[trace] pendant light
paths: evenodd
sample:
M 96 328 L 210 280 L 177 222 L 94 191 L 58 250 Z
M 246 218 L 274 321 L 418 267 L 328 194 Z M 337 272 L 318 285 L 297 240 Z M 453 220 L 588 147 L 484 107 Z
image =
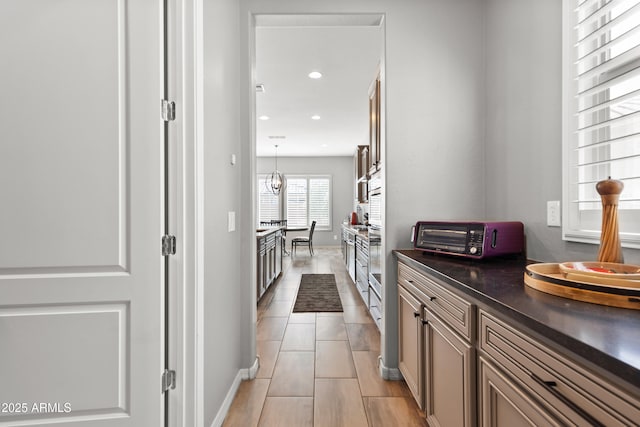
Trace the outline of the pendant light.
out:
M 269 191 L 275 195 L 279 195 L 286 187 L 286 180 L 283 174 L 278 170 L 277 163 L 277 151 L 278 145 L 275 145 L 275 170 L 271 174 L 266 177 L 265 181 L 265 185 Z

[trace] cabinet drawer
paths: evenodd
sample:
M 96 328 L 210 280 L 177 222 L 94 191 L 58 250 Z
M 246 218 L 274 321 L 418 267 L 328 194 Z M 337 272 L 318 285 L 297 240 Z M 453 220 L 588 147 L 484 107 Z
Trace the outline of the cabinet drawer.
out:
M 473 341 L 474 326 L 472 321 L 473 315 L 473 305 L 421 273 L 403 263 L 398 263 L 398 282 L 404 286 L 412 286 L 417 288 L 426 296 L 426 300 L 422 301 L 426 307 L 438 316 L 457 332 L 470 341 Z
M 546 403 L 560 413 L 566 414 L 579 425 L 594 425 L 621 426 L 636 425 L 640 417 L 640 402 L 613 385 L 579 366 L 569 359 L 557 353 L 538 341 L 517 331 L 501 320 L 480 309 L 479 317 L 480 327 L 479 348 L 492 357 L 503 368 L 544 399 Z
M 499 426 L 520 427 L 541 426 L 560 427 L 574 424 L 564 415 L 551 411 L 544 404 L 544 400 L 537 396 L 531 395 L 529 391 L 524 389 L 484 357 L 480 356 L 478 362 L 479 399 L 478 404 L 478 426 L 483 427 Z
M 382 305 L 380 297 L 376 293 L 375 289 L 370 286 L 369 289 L 369 309 L 371 316 L 379 329 L 381 328 L 382 310 Z

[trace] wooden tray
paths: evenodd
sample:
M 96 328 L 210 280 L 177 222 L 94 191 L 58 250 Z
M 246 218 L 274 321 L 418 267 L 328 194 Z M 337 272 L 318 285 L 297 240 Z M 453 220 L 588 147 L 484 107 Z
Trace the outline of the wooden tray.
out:
M 525 284 L 540 291 L 562 297 L 580 301 L 616 307 L 635 309 L 640 309 L 640 280 L 628 280 L 613 278 L 590 277 L 582 275 L 563 274 L 557 263 L 538 263 L 527 266 L 524 275 Z

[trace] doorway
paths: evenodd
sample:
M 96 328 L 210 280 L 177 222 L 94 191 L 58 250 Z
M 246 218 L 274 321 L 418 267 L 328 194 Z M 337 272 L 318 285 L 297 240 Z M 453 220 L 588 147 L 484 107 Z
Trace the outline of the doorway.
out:
M 332 200 L 331 227 L 325 231 L 324 241 L 321 230 L 314 235 L 314 245 L 338 245 L 343 217 L 355 209 L 354 200 L 355 184 L 352 160 L 358 145 L 367 145 L 369 138 L 369 87 L 384 67 L 384 14 L 304 14 L 299 15 L 255 14 L 250 33 L 254 39 L 251 55 L 252 83 L 256 88 L 250 108 L 252 116 L 251 152 L 253 159 L 250 179 L 252 183 L 252 226 L 267 218 L 262 218 L 258 181 L 273 171 L 275 147 L 277 143 L 279 169 L 285 175 L 328 174 L 334 176 Z M 288 219 L 286 188 L 280 196 L 277 219 Z M 336 180 L 331 159 L 341 159 L 346 176 Z M 253 260 L 253 271 L 255 275 L 257 261 Z M 256 333 L 254 328 L 252 333 L 254 343 Z

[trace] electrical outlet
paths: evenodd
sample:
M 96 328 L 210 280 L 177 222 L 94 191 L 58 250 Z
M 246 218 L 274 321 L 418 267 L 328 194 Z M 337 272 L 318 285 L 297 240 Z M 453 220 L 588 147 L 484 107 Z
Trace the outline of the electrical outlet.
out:
M 338 239 L 338 236 L 337 235 L 333 235 L 333 239 L 336 240 Z
M 561 220 L 560 201 L 547 201 L 547 226 L 557 227 L 561 226 Z

